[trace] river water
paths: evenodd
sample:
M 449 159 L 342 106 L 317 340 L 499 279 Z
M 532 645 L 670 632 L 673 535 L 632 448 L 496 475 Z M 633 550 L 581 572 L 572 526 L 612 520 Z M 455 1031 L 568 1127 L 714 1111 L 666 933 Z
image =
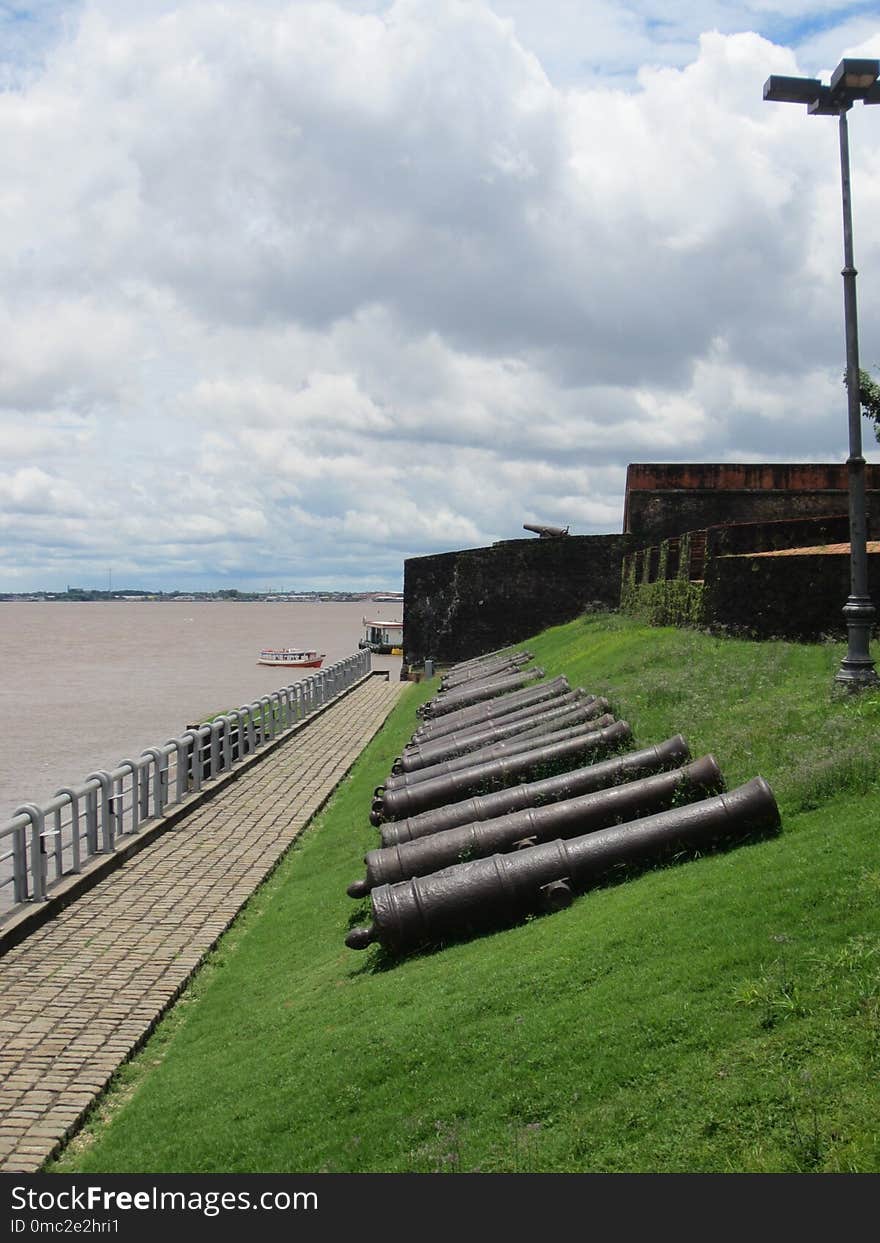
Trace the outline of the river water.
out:
M 90 771 L 115 768 L 121 759 L 138 756 L 148 746 L 161 745 L 193 722 L 249 702 L 309 674 L 310 670 L 276 670 L 256 664 L 260 648 L 289 646 L 326 652 L 325 666 L 357 651 L 364 616 L 388 621 L 401 618 L 400 604 L 359 602 L 107 602 L 0 602 L 0 704 L 6 734 L 0 754 L 0 824 L 23 802 L 46 803 L 62 785 L 78 785 Z M 399 678 L 400 657 L 373 656 L 373 669 L 389 669 L 392 678 Z

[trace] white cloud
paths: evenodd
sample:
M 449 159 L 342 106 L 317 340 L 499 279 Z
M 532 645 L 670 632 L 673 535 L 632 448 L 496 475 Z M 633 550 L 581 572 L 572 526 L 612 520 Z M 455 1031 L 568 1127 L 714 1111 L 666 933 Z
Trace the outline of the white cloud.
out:
M 761 100 L 768 74 L 814 72 L 844 53 L 880 55 L 880 22 L 867 29 L 863 11 L 773 4 L 681 6 L 410 0 L 332 3 L 93 0 L 53 43 L 45 31 L 38 53 L 0 99 L 4 176 L 0 197 L 0 449 L 5 449 L 0 498 L 7 521 L 0 584 L 54 585 L 125 565 L 135 579 L 173 586 L 221 581 L 394 586 L 406 556 L 516 537 L 530 516 L 585 531 L 619 530 L 628 460 L 844 460 L 845 450 L 839 177 L 835 121 Z M 870 223 L 880 210 L 880 140 L 874 111 L 851 113 L 863 361 L 880 363 L 880 241 Z M 840 17 L 835 31 L 819 38 L 798 21 L 820 13 Z M 755 31 L 789 30 L 787 48 Z

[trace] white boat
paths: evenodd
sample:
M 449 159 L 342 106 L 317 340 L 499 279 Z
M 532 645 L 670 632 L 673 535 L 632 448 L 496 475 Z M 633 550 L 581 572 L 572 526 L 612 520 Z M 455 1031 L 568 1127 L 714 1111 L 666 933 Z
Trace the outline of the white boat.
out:
M 286 647 L 278 649 L 269 648 L 261 650 L 258 662 L 259 664 L 283 668 L 319 668 L 322 664 L 326 654 L 311 650 L 302 650 Z
M 402 654 L 402 642 L 403 622 L 399 620 L 392 621 L 378 620 L 372 620 L 365 617 L 361 620 L 364 627 L 364 635 L 359 642 L 359 648 L 368 648 L 373 652 L 379 654 Z

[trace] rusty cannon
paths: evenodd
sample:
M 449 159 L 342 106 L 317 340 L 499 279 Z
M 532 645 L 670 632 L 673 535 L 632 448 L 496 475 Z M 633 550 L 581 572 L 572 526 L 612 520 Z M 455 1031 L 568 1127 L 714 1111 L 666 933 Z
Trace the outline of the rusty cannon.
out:
M 532 670 L 520 670 L 513 674 L 502 677 L 483 680 L 455 691 L 436 696 L 418 709 L 421 714 L 431 719 L 477 703 L 502 695 L 508 691 L 521 688 L 530 682 L 536 681 L 544 677 L 546 671 L 540 667 Z
M 381 884 L 390 884 L 439 871 L 467 859 L 476 859 L 533 846 L 556 838 L 567 839 L 709 797 L 724 790 L 724 779 L 715 758 L 710 754 L 684 767 L 540 807 L 530 807 L 487 821 L 466 824 L 411 841 L 369 851 L 365 856 L 366 878 L 353 882 L 347 889 L 349 896 L 359 899 Z
M 375 788 L 369 820 L 377 827 L 384 821 L 408 816 L 476 794 L 486 794 L 518 782 L 550 776 L 575 767 L 626 745 L 632 738 L 631 728 L 626 721 L 617 721 L 606 727 L 504 758 L 480 762 L 468 768 L 425 780 L 410 787 L 388 790 L 381 786 Z
M 460 670 L 464 670 L 501 657 L 506 655 L 508 649 L 504 648 L 498 648 L 455 663 L 450 667 L 450 672 L 455 672 Z
M 466 738 L 475 733 L 491 729 L 498 730 L 527 721 L 542 713 L 573 707 L 577 704 L 593 702 L 597 697 L 587 692 L 583 688 L 576 689 L 498 716 L 490 716 L 472 723 L 464 722 L 456 729 L 451 729 L 442 734 L 426 737 L 417 732 L 404 747 L 400 759 L 402 767 L 405 759 L 423 752 L 426 748 L 444 744 L 453 738 Z
M 554 679 L 502 695 L 489 701 L 461 709 L 420 725 L 412 736 L 412 744 L 434 740 L 448 733 L 473 726 L 557 698 L 572 692 L 566 676 L 562 675 Z
M 574 896 L 611 879 L 623 877 L 678 856 L 690 856 L 763 837 L 780 830 L 780 817 L 773 793 L 765 779 L 758 777 L 733 791 L 567 840 L 556 840 L 514 852 L 463 862 L 432 874 L 374 888 L 371 893 L 373 921 L 369 926 L 353 928 L 344 939 L 349 949 L 364 949 L 375 941 L 397 954 L 418 948 L 514 925 L 529 915 L 558 911 L 570 905 Z
M 526 808 L 537 807 L 604 789 L 662 771 L 683 766 L 691 759 L 690 750 L 683 736 L 679 734 L 658 744 L 622 754 L 535 781 L 519 783 L 489 794 L 467 798 L 379 826 L 383 847 L 414 840 L 461 825 L 489 820 Z
M 569 527 L 561 527 L 543 524 L 527 524 L 523 524 L 523 529 L 538 534 L 540 538 L 561 538 L 569 535 Z
M 471 671 L 454 676 L 448 675 L 442 678 L 440 684 L 440 694 L 446 694 L 472 685 L 480 681 L 515 673 L 528 662 L 521 660 L 516 661 L 501 661 L 488 664 L 481 669 Z
M 440 688 L 436 697 L 438 701 L 444 699 L 448 696 L 468 690 L 488 681 L 508 676 L 513 676 L 525 669 L 530 661 L 505 661 L 486 666 L 481 670 L 459 675 L 451 680 L 449 675 L 441 679 Z
M 479 750 L 409 772 L 392 773 L 386 780 L 384 787 L 388 792 L 406 788 L 443 776 L 465 770 L 481 763 L 505 757 L 514 756 L 531 750 L 540 745 L 547 745 L 560 741 L 564 741 L 603 729 L 614 722 L 615 718 L 607 713 L 599 717 L 557 729 L 548 727 L 546 732 L 540 731 L 484 746 Z
M 486 746 L 515 737 L 525 738 L 593 720 L 608 712 L 610 705 L 607 699 L 591 696 L 578 699 L 573 694 L 570 702 L 539 711 L 527 710 L 525 714 L 512 714 L 518 719 L 504 718 L 498 723 L 490 723 L 477 729 L 450 734 L 432 743 L 419 744 L 405 748 L 403 754 L 394 761 L 391 774 L 408 773 L 460 756 L 477 751 Z
M 456 668 L 449 671 L 440 680 L 441 691 L 451 690 L 471 681 L 490 676 L 503 672 L 511 672 L 532 660 L 532 654 L 527 651 L 522 651 L 508 656 L 500 656 L 465 669 Z

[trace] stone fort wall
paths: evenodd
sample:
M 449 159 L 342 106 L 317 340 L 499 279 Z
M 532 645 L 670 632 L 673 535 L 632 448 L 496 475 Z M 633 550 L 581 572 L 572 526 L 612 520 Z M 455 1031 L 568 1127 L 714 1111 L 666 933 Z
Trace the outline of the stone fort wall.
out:
M 428 658 L 450 663 L 518 641 L 547 627 L 569 621 L 591 607 L 618 608 L 624 557 L 636 550 L 659 546 L 663 541 L 708 528 L 729 527 L 725 551 L 732 552 L 737 543 L 736 525 L 750 524 L 749 543 L 754 547 L 756 523 L 774 524 L 829 515 L 845 516 L 848 510 L 847 466 L 832 464 L 631 464 L 628 469 L 622 534 L 509 540 L 486 547 L 408 559 L 404 567 L 404 660 L 417 666 Z M 869 534 L 880 525 L 880 465 L 867 465 L 864 472 L 869 516 Z M 750 580 L 756 588 L 760 579 L 773 580 L 772 594 L 778 599 L 785 575 L 795 572 L 790 558 L 775 558 Z M 834 569 L 835 583 L 828 586 L 827 598 L 836 598 L 839 569 Z M 791 546 L 798 546 L 798 522 L 791 522 Z M 834 625 L 845 596 L 835 608 Z

